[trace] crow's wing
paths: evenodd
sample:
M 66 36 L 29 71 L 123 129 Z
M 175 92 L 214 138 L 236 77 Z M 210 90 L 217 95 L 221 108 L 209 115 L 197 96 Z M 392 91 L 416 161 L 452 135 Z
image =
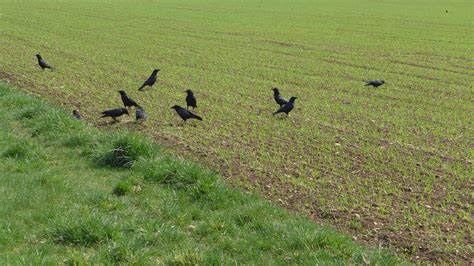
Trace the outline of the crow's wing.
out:
M 294 107 L 293 104 L 290 103 L 286 104 L 280 107 L 277 111 L 272 114 L 275 115 L 279 113 L 286 113 L 290 112 L 293 108 Z
M 125 96 L 124 106 L 125 105 L 138 107 L 139 106 L 133 99 L 128 96 Z
M 52 69 L 52 67 L 48 64 L 45 62 L 43 58 L 40 58 L 39 61 L 39 65 L 44 68 L 47 68 Z
M 110 110 L 107 110 L 102 112 L 103 116 L 101 117 L 110 116 L 118 116 L 122 114 L 122 110 L 120 109 L 114 109 Z
M 187 105 L 189 106 L 196 107 L 197 102 L 194 96 L 192 95 L 188 95 L 186 98 Z
M 276 102 L 280 105 L 284 105 L 288 103 L 288 100 L 283 97 L 280 95 L 279 95 L 275 97 Z

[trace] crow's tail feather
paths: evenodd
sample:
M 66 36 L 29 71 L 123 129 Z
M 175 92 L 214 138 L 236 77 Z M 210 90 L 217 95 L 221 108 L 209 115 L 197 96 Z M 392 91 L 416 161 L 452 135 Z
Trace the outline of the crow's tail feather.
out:
M 203 120 L 200 116 L 196 115 L 193 115 L 194 118 L 199 120 L 202 121 Z
M 47 64 L 46 64 L 42 67 L 43 71 L 45 69 L 50 69 L 52 72 L 54 70 L 53 67 Z

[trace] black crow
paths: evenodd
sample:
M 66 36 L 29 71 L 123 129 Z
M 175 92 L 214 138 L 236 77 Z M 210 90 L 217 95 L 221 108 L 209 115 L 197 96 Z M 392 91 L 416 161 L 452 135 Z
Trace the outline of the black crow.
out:
M 141 92 L 144 88 L 144 87 L 148 86 L 152 87 L 155 83 L 157 79 L 157 73 L 161 70 L 159 69 L 155 69 L 152 73 L 151 75 L 143 84 L 139 89 Z
M 101 114 L 103 115 L 99 118 L 110 117 L 115 121 L 116 121 L 116 118 L 121 116 L 125 114 L 129 115 L 129 113 L 128 109 L 124 108 L 116 108 L 118 109 L 114 109 L 103 111 Z
M 271 115 L 275 115 L 279 113 L 286 113 L 287 115 L 292 111 L 294 107 L 294 103 L 297 98 L 298 97 L 291 97 L 288 103 L 282 106 L 275 112 Z
M 281 106 L 282 106 L 288 103 L 288 100 L 287 100 L 283 97 L 280 95 L 279 89 L 275 87 L 275 88 L 272 89 L 274 93 L 274 96 L 275 102 Z
M 119 92 L 121 96 L 122 101 L 125 107 L 130 107 L 134 106 L 138 108 L 139 106 L 136 102 L 127 95 L 125 91 L 121 90 Z
M 139 120 L 143 121 L 147 120 L 148 115 L 147 114 L 143 108 L 142 107 L 138 107 L 136 110 L 136 121 L 141 121 Z
M 364 86 L 372 86 L 376 88 L 386 83 L 385 82 L 384 80 L 369 80 L 369 82 L 368 80 Z
M 194 108 L 192 109 L 197 108 L 197 102 L 196 98 L 195 98 L 193 93 L 192 90 L 188 89 L 186 91 L 187 94 L 186 99 L 187 104 L 187 108 L 189 108 L 189 106 L 193 107 Z
M 77 110 L 73 110 L 72 114 L 74 118 L 79 119 L 77 120 L 82 120 L 82 117 L 79 111 Z
M 197 119 L 201 121 L 202 121 L 202 118 L 189 111 L 188 110 L 177 105 L 174 105 L 171 109 L 175 109 L 175 110 L 180 117 L 185 121 L 188 119 Z
M 36 54 L 37 60 L 38 60 L 38 64 L 41 68 L 43 70 L 47 68 L 51 70 L 53 70 L 52 66 L 51 66 L 45 62 L 43 58 L 42 58 L 40 54 Z

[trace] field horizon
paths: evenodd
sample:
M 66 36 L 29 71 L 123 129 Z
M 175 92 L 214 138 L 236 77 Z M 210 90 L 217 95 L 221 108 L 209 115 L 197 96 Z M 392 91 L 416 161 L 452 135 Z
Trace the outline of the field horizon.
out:
M 215 0 L 157 1 L 82 1 L 10 1 L 0 0 L 0 79 L 70 110 L 79 108 L 87 121 L 107 130 L 130 128 L 132 118 L 121 118 L 122 122 L 112 125 L 97 119 L 100 111 L 121 106 L 118 90 L 124 90 L 148 111 L 150 118 L 136 132 L 152 138 L 173 154 L 206 165 L 222 174 L 227 185 L 257 193 L 288 209 L 310 217 L 318 223 L 333 226 L 353 236 L 358 242 L 390 248 L 411 261 L 472 263 L 472 173 L 474 70 L 472 54 L 473 37 L 470 33 L 472 4 L 468 1 L 358 1 L 357 6 L 350 0 L 324 1 L 219 1 Z M 175 104 L 184 105 L 185 91 L 192 88 L 198 100 L 197 112 L 205 121 L 189 121 L 184 127 L 170 107 Z M 285 97 L 297 96 L 295 107 L 289 118 L 271 117 L 277 108 L 270 89 L 277 86 Z M 156 86 L 141 93 L 136 90 L 155 68 L 161 68 Z M 39 70 L 33 56 L 39 52 L 56 70 L 52 72 Z M 364 87 L 364 80 L 383 79 L 388 83 L 378 88 Z

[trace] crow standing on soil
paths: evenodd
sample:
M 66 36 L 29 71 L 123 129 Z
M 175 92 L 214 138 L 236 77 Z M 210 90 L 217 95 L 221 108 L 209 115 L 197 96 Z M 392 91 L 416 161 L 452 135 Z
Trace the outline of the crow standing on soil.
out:
M 385 85 L 385 81 L 383 80 L 369 80 L 369 82 L 368 80 L 364 86 L 372 86 L 376 88 L 383 85 L 384 83 Z
M 188 89 L 186 91 L 187 95 L 186 99 L 187 107 L 188 109 L 190 105 L 192 107 L 194 108 L 192 109 L 197 108 L 197 101 L 192 91 L 193 90 Z
M 139 106 L 136 102 L 127 95 L 125 91 L 121 90 L 119 92 L 121 96 L 122 101 L 125 107 L 130 107 L 134 106 L 138 108 Z
M 72 114 L 74 118 L 79 119 L 77 120 L 82 120 L 82 117 L 79 111 L 77 110 L 73 110 Z
M 276 103 L 280 105 L 280 107 L 288 103 L 288 100 L 287 100 L 283 97 L 280 95 L 279 89 L 275 87 L 275 88 L 272 89 L 274 93 L 274 98 Z
M 136 119 L 137 123 L 139 121 L 143 121 L 147 120 L 148 115 L 147 114 L 143 108 L 142 107 L 138 107 L 136 110 Z
M 155 69 L 152 73 L 151 75 L 143 84 L 139 89 L 139 91 L 141 91 L 145 88 L 144 87 L 148 86 L 152 87 L 155 83 L 157 79 L 157 73 L 161 70 L 159 69 Z
M 297 98 L 298 97 L 291 97 L 288 103 L 282 106 L 275 112 L 271 115 L 275 115 L 279 113 L 286 113 L 288 117 L 289 112 L 291 112 L 292 111 L 294 107 L 294 103 Z
M 121 116 L 125 114 L 129 115 L 129 111 L 125 108 L 116 108 L 118 109 L 114 109 L 103 111 L 101 114 L 103 115 L 99 118 L 110 117 L 115 121 L 116 121 L 116 118 Z
M 43 58 L 42 58 L 40 54 L 36 54 L 37 60 L 38 60 L 38 64 L 41 68 L 43 70 L 47 68 L 51 70 L 53 70 L 52 66 L 51 66 L 45 62 Z
M 170 109 L 174 109 L 181 118 L 185 121 L 188 119 L 197 119 L 201 121 L 202 121 L 202 118 L 198 116 L 184 108 L 177 105 L 175 105 Z

